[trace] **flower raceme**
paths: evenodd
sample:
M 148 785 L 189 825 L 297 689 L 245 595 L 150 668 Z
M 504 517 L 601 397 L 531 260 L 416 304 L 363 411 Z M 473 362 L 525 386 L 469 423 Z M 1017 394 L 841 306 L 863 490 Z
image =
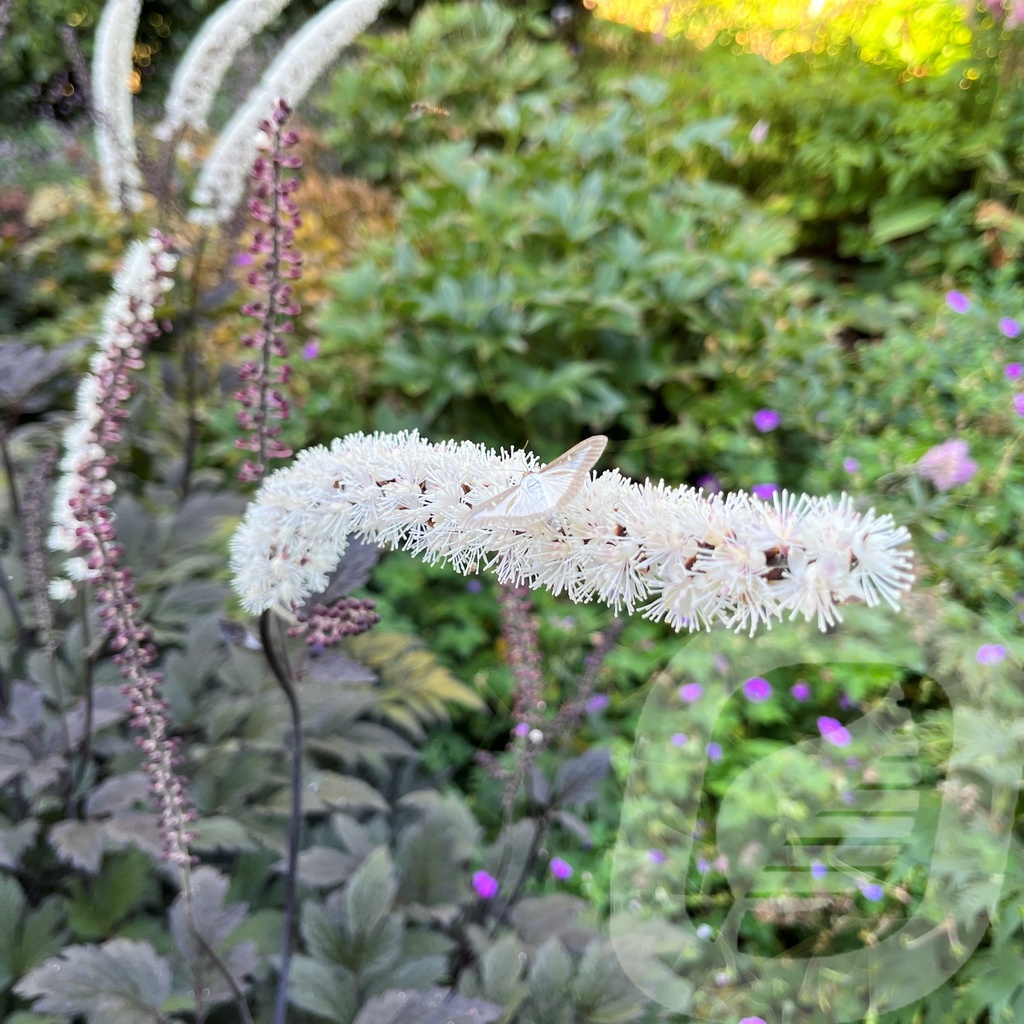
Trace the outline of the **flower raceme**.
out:
M 854 599 L 876 606 L 883 598 L 894 608 L 912 580 L 909 534 L 889 517 L 856 510 L 852 500 L 776 494 L 770 504 L 744 493 L 707 495 L 689 488 L 628 481 L 615 470 L 587 477 L 565 501 L 539 510 L 534 518 L 473 517 L 473 509 L 542 471 L 536 456 L 521 450 L 496 452 L 471 442 L 430 443 L 414 432 L 351 435 L 304 451 L 264 481 L 231 542 L 232 583 L 248 611 L 258 613 L 275 606 L 289 612 L 309 595 L 321 591 L 353 534 L 385 547 L 406 549 L 431 563 L 447 562 L 464 575 L 492 569 L 503 583 L 546 588 L 581 603 L 592 599 L 691 631 L 716 625 L 752 633 L 787 614 L 816 620 L 821 630 L 841 619 L 837 605 Z

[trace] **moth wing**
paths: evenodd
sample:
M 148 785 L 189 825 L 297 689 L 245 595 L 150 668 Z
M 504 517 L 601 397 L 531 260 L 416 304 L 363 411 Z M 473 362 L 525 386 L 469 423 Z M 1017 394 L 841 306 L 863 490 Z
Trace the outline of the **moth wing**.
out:
M 606 447 L 608 439 L 603 435 L 596 435 L 579 443 L 542 469 L 537 476 L 546 483 L 550 480 L 553 508 L 559 508 L 571 499 L 581 488 Z
M 512 526 L 528 525 L 542 519 L 552 511 L 554 506 L 547 504 L 544 499 L 545 494 L 536 490 L 538 474 L 533 473 L 526 476 L 519 482 L 502 492 L 476 505 L 466 520 L 466 524 L 485 526 L 501 524 Z

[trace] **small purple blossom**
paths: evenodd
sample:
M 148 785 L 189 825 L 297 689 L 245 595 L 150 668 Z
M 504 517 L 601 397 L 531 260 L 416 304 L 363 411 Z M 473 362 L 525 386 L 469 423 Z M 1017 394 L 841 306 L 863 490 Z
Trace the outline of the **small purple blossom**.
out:
M 702 693 L 702 686 L 698 683 L 689 683 L 684 685 L 679 688 L 678 693 L 679 698 L 686 703 L 692 703 L 699 699 Z
M 525 722 L 520 722 L 514 727 L 512 731 L 514 735 L 521 738 L 527 736 L 530 731 L 530 725 Z
M 855 458 L 849 457 L 843 460 L 843 469 L 849 474 L 854 474 L 860 469 L 860 462 Z
M 722 485 L 718 477 L 712 473 L 707 473 L 696 478 L 696 486 L 711 494 L 716 494 L 722 492 Z
M 709 861 L 705 858 L 702 857 L 698 859 L 696 864 L 698 872 L 703 875 L 709 871 L 710 867 Z
M 841 693 L 838 698 L 839 707 L 844 710 L 849 710 L 855 706 L 855 702 L 845 693 Z
M 749 134 L 749 141 L 755 145 L 761 145 L 767 138 L 770 126 L 770 122 L 765 119 L 761 118 L 752 127 Z
M 799 680 L 792 686 L 790 691 L 792 696 L 798 701 L 804 701 L 808 699 L 810 695 L 810 686 L 805 680 Z
M 472 877 L 472 885 L 479 898 L 486 900 L 494 898 L 499 892 L 499 883 L 494 877 L 484 870 L 478 870 Z
M 817 719 L 818 728 L 823 738 L 828 742 L 838 747 L 847 747 L 851 741 L 850 733 L 838 720 L 826 716 L 822 716 Z
M 715 762 L 720 761 L 723 755 L 722 746 L 717 742 L 713 741 L 707 744 L 707 755 L 710 761 Z
M 751 492 L 758 498 L 763 501 L 770 501 L 773 495 L 777 493 L 779 489 L 777 484 L 768 482 L 756 484 L 751 488 Z
M 777 411 L 767 408 L 761 408 L 753 414 L 752 421 L 756 429 L 763 433 L 770 432 L 776 429 L 781 423 L 781 416 Z
M 884 891 L 883 886 L 877 883 L 867 883 L 859 886 L 862 895 L 870 902 L 880 902 L 884 897 Z
M 671 743 L 677 747 L 683 747 L 688 741 L 688 737 L 682 733 L 675 733 L 671 738 Z
M 664 852 L 659 849 L 650 849 L 648 852 L 648 856 L 652 863 L 659 864 L 664 863 L 666 858 Z
M 767 1024 L 763 1017 L 756 1016 L 742 1018 L 739 1022 L 739 1024 Z
M 761 677 L 752 677 L 745 682 L 743 688 L 744 694 L 748 700 L 754 703 L 759 703 L 768 699 L 772 694 L 772 686 L 767 680 Z
M 251 252 L 246 251 L 238 253 L 235 259 L 235 266 L 248 266 L 254 264 L 254 258 Z
M 1013 402 L 1016 414 L 1019 416 L 1024 417 L 1024 394 L 1018 394 L 1014 396 Z
M 962 314 L 967 312 L 971 306 L 970 300 L 963 292 L 956 290 L 950 290 L 946 296 L 946 302 L 950 309 L 957 313 Z
M 1018 362 L 1014 362 L 1007 364 L 1004 368 L 1004 374 L 1008 380 L 1015 380 L 1021 377 L 1022 373 L 1024 373 L 1024 366 Z
M 917 466 L 919 475 L 931 481 L 938 491 L 948 491 L 970 480 L 977 471 L 977 465 L 969 456 L 969 446 L 965 440 L 953 438 L 928 450 L 919 460 Z
M 556 879 L 564 881 L 572 877 L 574 870 L 570 864 L 562 858 L 555 857 L 551 859 L 549 866 L 551 873 Z
M 470 579 L 466 585 L 466 590 L 468 593 L 475 594 L 480 593 L 483 589 L 483 583 L 478 579 Z
M 302 357 L 307 360 L 312 360 L 318 355 L 320 347 L 320 342 L 316 338 L 304 344 L 301 350 Z
M 844 791 L 841 795 L 841 799 L 845 806 L 851 806 L 854 804 L 855 800 L 854 794 L 850 791 Z
M 1007 650 L 1002 644 L 983 644 L 977 649 L 976 658 L 979 665 L 989 665 L 996 664 L 1003 661 L 1007 656 Z
M 603 710 L 609 705 L 610 701 L 609 696 L 602 694 L 597 694 L 590 698 L 586 705 L 586 709 L 588 713 L 595 714 Z
M 998 325 L 1000 331 L 1006 338 L 1016 338 L 1019 334 L 1021 329 L 1017 320 L 1009 317 L 1004 317 L 999 320 Z
M 827 875 L 828 869 L 820 860 L 815 859 L 811 861 L 810 868 L 810 872 L 812 877 L 817 880 L 821 880 Z

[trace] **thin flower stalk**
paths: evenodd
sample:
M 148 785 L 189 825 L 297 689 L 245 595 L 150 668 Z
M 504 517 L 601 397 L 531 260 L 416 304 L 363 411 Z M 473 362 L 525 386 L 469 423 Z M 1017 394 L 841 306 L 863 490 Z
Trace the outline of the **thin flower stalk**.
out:
M 381 546 L 408 550 L 430 563 L 450 563 L 457 572 L 494 571 L 499 582 L 565 593 L 576 603 L 594 600 L 690 631 L 718 627 L 754 632 L 784 617 L 813 619 L 823 631 L 841 619 L 838 605 L 855 599 L 874 606 L 884 599 L 894 608 L 913 580 L 908 530 L 894 524 L 891 516 L 858 511 L 847 494 L 838 499 L 780 494 L 768 503 L 742 492 L 707 496 L 689 488 L 628 481 L 616 471 L 590 476 L 565 505 L 525 523 L 467 522 L 474 506 L 541 469 L 537 456 L 520 450 L 498 452 L 470 442 L 429 443 L 414 432 L 353 434 L 307 450 L 265 480 L 231 542 L 232 583 L 246 608 L 255 613 L 276 606 L 289 613 L 311 594 L 322 591 L 346 546 L 349 533 Z
M 112 207 L 127 212 L 138 211 L 142 205 L 142 177 L 137 158 L 133 116 L 133 96 L 130 86 L 133 70 L 132 56 L 142 0 L 107 0 L 96 31 L 92 74 L 93 106 L 97 155 L 102 183 Z
M 61 476 L 56 487 L 50 546 L 70 555 L 65 564 L 70 579 L 52 581 L 51 595 L 65 599 L 75 592 L 73 581 L 94 583 L 99 615 L 125 683 L 123 688 L 132 709 L 132 725 L 141 732 L 138 743 L 158 816 L 166 860 L 184 869 L 190 864 L 189 843 L 196 814 L 177 770 L 180 762 L 177 739 L 170 737 L 168 707 L 161 694 L 162 676 L 151 667 L 157 656 L 150 631 L 142 621 L 131 570 L 122 563 L 123 549 L 117 539 L 114 514 L 109 506 L 115 489 L 109 473 L 117 458 L 111 452 L 120 439 L 146 344 L 160 332 L 154 314 L 172 283 L 171 274 L 177 262 L 166 239 L 155 231 L 148 243 L 137 242 L 129 252 L 108 306 L 104 334 L 78 391 L 75 419 L 65 432 Z
M 231 0 L 208 17 L 186 51 L 172 80 L 165 106 L 165 118 L 153 132 L 157 138 L 167 142 L 186 126 L 200 132 L 207 131 L 207 118 L 215 97 L 238 52 L 287 6 L 290 0 Z
M 252 128 L 280 96 L 293 110 L 340 52 L 376 19 L 385 0 L 334 0 L 292 37 L 269 67 L 258 85 L 224 128 L 201 170 L 193 196 L 196 207 L 189 216 L 197 222 L 222 223 L 229 220 L 244 195 L 245 169 L 252 165 L 257 140 Z
M 302 256 L 295 245 L 295 232 L 302 220 L 292 194 L 299 186 L 296 178 L 282 176 L 282 170 L 301 167 L 301 159 L 286 152 L 298 142 L 297 133 L 283 130 L 291 111 L 282 100 L 277 100 L 271 119 L 260 121 L 263 154 L 253 164 L 254 194 L 248 207 L 253 218 L 268 228 L 256 231 L 245 260 L 264 262 L 248 273 L 248 283 L 266 298 L 243 305 L 242 313 L 258 320 L 258 329 L 242 338 L 243 345 L 260 353 L 258 359 L 245 362 L 238 372 L 244 387 L 234 395 L 242 407 L 238 415 L 238 424 L 250 436 L 236 439 L 236 447 L 253 452 L 255 457 L 244 461 L 238 476 L 241 483 L 263 479 L 269 459 L 289 457 L 293 452 L 278 440 L 282 422 L 289 417 L 289 403 L 281 388 L 288 383 L 291 368 L 287 362 L 271 362 L 287 358 L 286 338 L 294 329 L 293 319 L 301 310 L 292 295 L 292 282 L 301 275 Z

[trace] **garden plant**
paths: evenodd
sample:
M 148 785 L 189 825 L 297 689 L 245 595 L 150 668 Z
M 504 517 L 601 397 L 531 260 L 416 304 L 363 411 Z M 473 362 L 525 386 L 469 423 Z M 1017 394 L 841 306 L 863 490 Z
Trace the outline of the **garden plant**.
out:
M 466 2 L 386 6 L 383 0 L 197 0 L 189 5 L 47 0 L 48 19 L 0 0 L 0 80 L 8 91 L 0 180 L 0 1016 L 14 1024 L 328 1021 L 337 1024 L 621 1024 L 706 1020 L 732 1024 L 996 1024 L 1024 1019 L 1024 651 L 1022 258 L 1024 12 L 1016 0 L 970 5 L 854 0 L 788 15 L 785 5 L 607 3 L 597 9 Z

